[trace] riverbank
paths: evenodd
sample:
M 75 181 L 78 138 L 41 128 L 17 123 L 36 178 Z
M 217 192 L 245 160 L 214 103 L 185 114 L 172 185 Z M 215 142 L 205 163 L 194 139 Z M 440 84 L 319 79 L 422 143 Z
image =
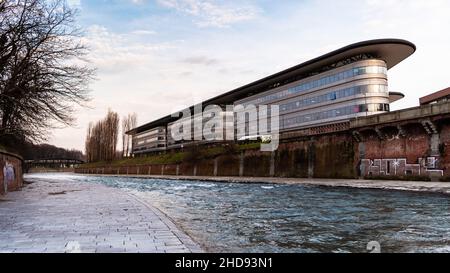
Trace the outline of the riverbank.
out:
M 432 182 L 410 181 L 382 180 L 331 179 L 310 179 L 290 178 L 268 177 L 226 177 L 194 176 L 144 175 L 99 175 L 79 174 L 81 175 L 92 176 L 115 177 L 124 177 L 148 179 L 156 179 L 179 180 L 212 182 L 235 183 L 257 183 L 278 184 L 301 185 L 313 186 L 332 187 L 357 188 L 364 189 L 392 190 L 416 192 L 424 192 L 445 194 L 450 195 L 450 182 Z
M 448 210 L 450 203 L 448 195 L 389 190 L 354 189 L 338 187 L 308 186 L 300 186 L 293 184 L 224 183 L 201 181 L 197 179 L 182 180 L 148 179 L 107 176 L 86 176 L 74 174 L 34 174 L 24 176 L 27 178 L 51 180 L 56 184 L 65 181 L 103 185 L 129 193 L 158 208 L 207 252 L 242 253 L 252 252 L 271 253 L 354 253 L 367 252 L 367 243 L 374 241 L 380 242 L 383 253 L 427 252 L 448 252 L 450 233 L 450 214 Z M 116 203 L 113 195 L 108 202 Z
M 35 173 L 72 173 L 76 170 L 73 168 L 31 168 L 26 172 L 30 174 Z
M 33 178 L 27 177 L 27 186 L 20 191 L 10 193 L 0 201 L 0 252 L 39 253 L 83 252 L 88 253 L 175 253 L 203 252 L 201 248 L 166 216 L 152 205 L 125 191 L 97 184 L 82 183 L 68 180 L 53 180 L 42 178 Z

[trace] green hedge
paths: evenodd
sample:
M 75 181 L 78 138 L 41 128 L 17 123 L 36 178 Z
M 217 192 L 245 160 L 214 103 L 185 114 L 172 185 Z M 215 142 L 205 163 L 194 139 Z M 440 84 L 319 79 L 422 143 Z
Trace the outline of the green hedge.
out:
M 127 166 L 136 165 L 153 165 L 178 164 L 183 162 L 187 158 L 192 161 L 192 153 L 195 151 L 187 149 L 182 152 L 170 152 L 165 154 L 157 155 L 151 155 L 133 158 L 129 158 L 117 160 L 110 162 L 101 162 L 89 163 L 81 165 L 80 168 L 96 168 L 108 166 L 109 167 Z M 200 147 L 197 148 L 200 150 L 194 152 L 200 154 L 194 156 L 199 159 L 203 159 L 214 158 L 221 155 L 229 153 L 238 153 L 247 150 L 260 149 L 260 143 L 249 143 L 247 144 L 236 145 L 230 149 L 222 146 L 218 147 L 214 147 L 203 149 Z

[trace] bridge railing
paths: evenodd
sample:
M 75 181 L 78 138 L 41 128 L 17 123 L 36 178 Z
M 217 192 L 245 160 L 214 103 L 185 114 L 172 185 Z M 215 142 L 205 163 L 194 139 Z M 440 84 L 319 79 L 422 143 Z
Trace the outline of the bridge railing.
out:
M 73 168 L 86 162 L 83 161 L 78 159 L 73 159 L 54 158 L 50 159 L 41 159 L 29 160 L 25 160 L 25 171 L 29 173 L 30 169 L 39 168 L 60 169 Z

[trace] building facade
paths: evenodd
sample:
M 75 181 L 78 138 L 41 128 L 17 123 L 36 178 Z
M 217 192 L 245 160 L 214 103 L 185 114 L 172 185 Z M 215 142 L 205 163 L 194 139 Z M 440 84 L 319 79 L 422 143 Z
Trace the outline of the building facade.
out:
M 183 118 L 167 124 L 167 149 L 175 149 L 182 148 L 186 145 L 201 144 L 209 143 L 211 144 L 227 140 L 226 139 L 226 132 L 227 128 L 234 128 L 234 123 L 227 122 L 234 113 L 227 112 L 223 109 L 219 109 L 218 111 L 206 111 L 202 113 L 193 115 L 193 116 L 187 118 Z M 223 121 L 222 127 L 218 128 L 213 128 L 210 130 L 205 131 L 205 125 L 217 115 Z M 184 133 L 188 140 L 179 140 L 174 138 L 175 135 L 183 135 Z M 187 127 L 190 132 L 183 132 Z M 175 126 L 185 124 L 185 127 Z
M 167 130 L 165 126 L 160 126 L 158 127 L 144 131 L 140 133 L 133 135 L 132 142 L 132 154 L 140 154 L 150 152 L 163 151 L 167 149 Z
M 403 97 L 403 93 L 389 92 L 387 71 L 414 53 L 416 47 L 408 41 L 393 39 L 384 39 L 363 42 L 351 45 L 239 88 L 209 100 L 202 103 L 202 108 L 212 105 L 219 105 L 222 109 L 221 117 L 225 121 L 226 127 L 230 126 L 228 117 L 234 113 L 226 112 L 226 105 L 259 107 L 275 105 L 279 106 L 279 133 L 287 132 L 342 122 L 361 117 L 389 112 L 391 103 Z M 196 137 L 211 117 L 207 115 L 197 114 L 181 121 L 191 122 L 192 141 L 175 141 L 172 136 L 172 128 L 176 123 L 180 124 L 180 119 L 175 118 L 171 115 L 149 123 L 127 132 L 133 136 L 133 154 L 161 151 L 187 145 L 206 143 L 207 136 L 200 138 Z M 248 117 L 245 121 L 234 119 L 235 128 L 245 127 L 246 133 L 259 131 L 249 127 L 253 117 Z M 260 112 L 256 119 L 266 118 L 270 113 L 270 107 L 268 112 Z M 193 106 L 187 110 L 192 112 L 197 106 Z M 256 122 L 251 126 L 258 126 Z
M 235 102 L 235 105 L 253 105 L 257 106 L 264 105 L 278 105 L 280 113 L 280 132 L 293 130 L 351 119 L 357 117 L 383 113 L 388 112 L 390 101 L 389 95 L 386 63 L 382 60 L 371 59 L 355 62 L 327 72 L 314 76 L 259 94 Z
M 448 88 L 447 88 L 420 98 L 420 105 L 426 105 L 430 104 L 446 102 L 450 101 L 450 87 Z

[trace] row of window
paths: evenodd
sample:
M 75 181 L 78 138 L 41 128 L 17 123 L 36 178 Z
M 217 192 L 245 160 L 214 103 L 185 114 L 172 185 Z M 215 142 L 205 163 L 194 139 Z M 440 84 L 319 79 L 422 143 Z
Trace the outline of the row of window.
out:
M 356 95 L 370 93 L 387 93 L 389 88 L 385 85 L 363 85 L 361 86 L 356 86 L 335 91 L 315 97 L 302 99 L 292 102 L 285 104 L 280 105 L 280 112 L 285 112 L 298 109 L 312 105 L 330 101 L 339 100 L 339 99 Z
M 137 141 L 137 145 L 142 145 L 148 143 L 153 143 L 159 141 L 163 141 L 165 140 L 165 136 L 157 136 L 159 137 L 154 137 L 149 139 L 145 139 L 143 140 Z
M 156 145 L 143 147 L 137 147 L 133 149 L 134 152 L 143 151 L 149 150 L 151 149 L 162 148 L 166 148 L 166 145 L 160 144 Z
M 331 84 L 340 81 L 360 75 L 369 74 L 382 74 L 387 75 L 387 68 L 384 66 L 367 66 L 363 67 L 359 67 L 355 68 L 331 75 L 312 81 L 301 84 L 290 88 L 286 90 L 265 96 L 256 99 L 248 102 L 244 103 L 245 105 L 254 104 L 262 104 L 267 102 L 281 99 L 285 97 L 297 94 L 313 89 Z
M 139 139 L 147 137 L 152 135 L 165 133 L 165 129 L 163 128 L 157 128 L 159 129 L 154 129 L 150 131 L 140 134 L 136 135 L 135 138 L 135 139 Z
M 173 125 L 177 124 L 181 124 L 191 122 L 193 123 L 191 124 L 204 123 L 210 120 L 215 117 L 216 117 L 217 112 L 213 111 L 212 110 L 208 111 L 205 110 L 204 112 L 187 117 L 178 119 L 178 120 L 174 122 L 168 123 L 167 127 L 170 129 Z M 220 116 L 224 117 L 233 113 L 224 112 L 220 112 Z
M 193 121 L 191 125 L 191 131 L 190 129 L 191 134 L 199 133 L 199 134 L 203 133 L 204 127 L 208 121 L 205 121 L 200 124 L 196 124 Z M 168 133 L 169 137 L 172 133 L 172 130 L 173 132 L 182 134 L 184 131 L 185 125 L 186 127 L 190 124 L 185 123 L 184 126 L 180 126 L 176 128 L 173 128 L 169 127 Z M 231 127 L 234 126 L 234 122 L 229 122 L 222 120 L 221 126 L 224 131 L 227 127 Z M 217 130 L 215 129 L 217 128 L 213 127 L 214 130 Z
M 282 125 L 284 128 L 289 127 L 293 127 L 293 126 L 314 121 L 322 120 L 351 115 L 364 112 L 378 112 L 389 111 L 389 104 L 365 104 L 361 105 L 356 105 L 343 107 L 336 109 L 314 113 L 299 116 L 291 118 L 284 119 Z

